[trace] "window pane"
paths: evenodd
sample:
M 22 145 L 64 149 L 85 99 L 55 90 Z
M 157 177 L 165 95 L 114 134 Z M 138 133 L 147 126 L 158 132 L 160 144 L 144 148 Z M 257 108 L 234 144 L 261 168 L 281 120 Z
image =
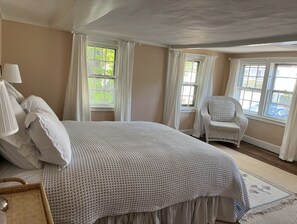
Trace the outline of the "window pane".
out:
M 195 99 L 197 90 L 197 83 L 196 85 L 199 67 L 199 62 L 197 61 L 186 61 L 185 64 L 185 69 L 183 79 L 181 94 L 181 102 L 182 106 L 194 106 L 195 104 Z
M 275 81 L 274 90 L 287 91 L 293 92 L 294 91 L 294 87 L 295 85 L 296 79 L 288 78 L 276 78 Z
M 264 77 L 265 73 L 265 66 L 259 66 L 258 71 L 258 76 L 260 77 Z
M 191 87 L 189 86 L 184 86 L 182 95 L 190 95 Z
M 258 92 L 253 92 L 252 102 L 253 101 L 257 102 L 261 102 L 260 101 L 261 94 Z
M 115 50 L 116 49 L 107 49 L 106 54 L 106 61 L 110 62 L 114 62 L 115 60 L 115 55 L 116 57 Z
M 192 72 L 195 73 L 198 71 L 198 63 L 200 62 L 193 62 L 192 65 Z
M 260 89 L 262 89 L 263 82 L 263 78 L 257 78 L 255 88 Z
M 184 75 L 183 82 L 186 83 L 190 83 L 191 81 L 191 72 L 185 72 Z
M 243 100 L 242 103 L 243 101 L 243 106 L 242 104 L 243 110 L 249 110 L 250 108 L 250 101 Z
M 194 103 L 194 99 L 191 95 L 191 97 L 189 97 L 189 105 L 192 105 L 193 107 Z
M 287 64 L 277 64 L 275 67 L 275 73 L 273 74 L 274 78 L 274 82 L 272 90 L 269 91 L 269 95 L 266 108 L 265 115 L 273 118 L 285 120 L 289 117 L 288 116 L 292 95 L 296 81 L 297 77 L 297 65 L 291 64 L 293 65 Z
M 247 87 L 248 79 L 248 77 L 244 77 L 243 80 L 242 87 Z
M 189 100 L 189 96 L 182 96 L 181 99 L 181 104 L 184 105 L 188 105 Z
M 257 75 L 258 70 L 258 66 L 251 66 L 250 69 L 249 76 L 252 77 L 256 77 Z
M 270 103 L 272 104 L 269 104 L 267 109 L 266 111 L 266 115 L 277 119 L 282 119 L 284 120 L 288 118 L 289 111 L 289 107 L 287 107 L 283 105 L 276 104 Z
M 297 77 L 297 65 L 277 65 L 276 68 L 276 77 L 292 78 L 296 79 Z
M 88 46 L 87 49 L 87 59 L 90 60 L 94 60 L 94 58 L 95 52 L 94 54 L 95 48 L 91 46 Z
M 88 46 L 87 51 L 87 69 L 89 77 L 88 81 L 90 98 L 91 104 L 93 106 L 113 106 L 114 102 L 114 86 L 115 68 L 116 50 L 109 48 L 104 48 L 93 46 Z
M 274 88 L 272 89 L 276 90 L 287 91 L 293 92 L 297 77 L 297 65 L 276 65 L 276 68 Z
M 252 91 L 245 91 L 244 98 L 246 100 L 251 100 L 252 98 Z
M 96 66 L 95 63 L 97 62 L 93 61 L 88 61 L 87 66 L 87 70 L 88 74 L 95 74 L 95 70 Z
M 249 77 L 247 85 L 248 88 L 254 88 L 255 87 L 256 79 L 255 77 Z
M 112 62 L 106 62 L 105 73 L 105 74 L 109 76 L 113 76 L 115 74 L 114 71 L 114 63 Z
M 185 71 L 187 72 L 191 72 L 192 70 L 192 62 L 190 61 L 186 61 L 185 64 Z
M 257 113 L 259 109 L 259 103 L 257 102 L 252 102 L 250 106 L 250 109 L 248 109 L 252 112 L 253 112 Z

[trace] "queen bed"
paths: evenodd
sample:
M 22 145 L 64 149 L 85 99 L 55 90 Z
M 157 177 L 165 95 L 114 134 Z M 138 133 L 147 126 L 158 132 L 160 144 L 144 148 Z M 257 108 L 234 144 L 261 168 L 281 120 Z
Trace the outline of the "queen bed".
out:
M 1 142 L 2 147 L 0 154 L 7 159 L 0 162 L 0 178 L 15 176 L 20 177 L 29 182 L 43 182 L 53 217 L 55 223 L 116 223 L 164 223 L 168 224 L 213 223 L 217 220 L 232 222 L 239 220 L 249 207 L 246 189 L 238 168 L 233 159 L 225 153 L 212 146 L 163 125 L 149 122 L 90 122 L 58 121 L 44 101 L 35 97 L 32 104 L 32 96 L 29 104 L 27 99 L 18 101 L 27 113 L 23 121 L 25 125 L 25 131 L 37 148 L 27 159 L 37 168 L 29 170 L 22 169 L 15 166 L 20 166 L 7 155 L 7 150 L 3 149 L 3 138 Z M 45 136 L 41 135 L 40 125 L 45 132 L 49 142 L 44 140 Z M 52 152 L 53 146 L 58 151 Z M 32 162 L 34 157 L 36 161 Z

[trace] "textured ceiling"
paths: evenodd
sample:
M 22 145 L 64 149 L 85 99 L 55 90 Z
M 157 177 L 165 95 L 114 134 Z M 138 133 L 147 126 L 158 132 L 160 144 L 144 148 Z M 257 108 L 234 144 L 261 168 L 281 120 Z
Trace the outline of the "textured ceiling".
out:
M 72 30 L 109 37 L 136 40 L 142 42 L 150 42 L 182 48 L 187 47 L 195 48 L 224 47 L 262 43 L 268 43 L 284 41 L 297 41 L 297 0 L 251 0 L 247 1 L 239 0 L 188 0 L 184 1 L 178 0 L 0 0 L 2 18 L 66 30 Z M 290 47 L 277 46 L 278 50 L 296 50 L 296 44 Z

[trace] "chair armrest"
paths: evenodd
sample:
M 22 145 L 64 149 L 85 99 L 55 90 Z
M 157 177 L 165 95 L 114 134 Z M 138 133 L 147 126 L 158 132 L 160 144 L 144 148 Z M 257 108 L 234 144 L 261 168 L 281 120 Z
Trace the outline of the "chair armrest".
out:
M 205 127 L 207 128 L 209 125 L 211 119 L 210 115 L 209 115 L 207 110 L 205 106 L 204 108 L 201 109 L 201 113 Z
M 248 124 L 248 119 L 243 115 L 237 115 L 234 119 L 235 123 L 239 126 L 240 126 L 240 128 L 245 130 Z

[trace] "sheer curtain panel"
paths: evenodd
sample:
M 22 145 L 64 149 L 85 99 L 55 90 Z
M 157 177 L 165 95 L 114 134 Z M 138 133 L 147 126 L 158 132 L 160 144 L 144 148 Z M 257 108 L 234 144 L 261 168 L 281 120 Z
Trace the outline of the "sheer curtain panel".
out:
M 87 36 L 83 34 L 73 33 L 72 50 L 71 57 L 71 61 L 68 80 L 66 91 L 64 110 L 63 117 L 64 120 L 89 121 L 91 117 L 90 108 L 89 95 L 88 86 L 87 63 L 86 53 L 87 43 Z
M 193 128 L 193 136 L 198 137 L 205 133 L 204 129 L 203 120 L 201 113 L 201 108 L 206 98 L 212 95 L 213 77 L 214 69 L 217 56 L 206 56 L 202 66 L 202 70 L 199 77 L 198 88 L 198 90 L 196 112 Z
M 297 125 L 297 84 L 296 82 L 293 96 L 291 102 L 290 110 L 284 133 L 282 144 L 280 150 L 280 155 L 279 157 L 283 160 L 285 160 L 291 162 L 295 160 L 296 162 L 297 158 L 297 139 L 296 135 Z
M 240 67 L 240 59 L 231 59 L 230 65 L 230 69 L 228 81 L 225 92 L 225 96 L 231 97 L 235 97 L 234 96 L 236 90 L 239 73 Z
M 166 82 L 166 88 L 165 97 L 164 110 L 163 123 L 170 127 L 179 130 L 180 114 L 180 103 L 181 89 L 184 71 L 185 59 L 185 54 L 174 50 L 169 48 L 168 55 L 167 73 Z
M 119 59 L 116 83 L 115 112 L 115 121 L 131 121 L 131 97 L 132 85 L 133 69 L 134 55 L 135 43 L 123 41 L 119 41 L 119 52 L 118 61 Z

